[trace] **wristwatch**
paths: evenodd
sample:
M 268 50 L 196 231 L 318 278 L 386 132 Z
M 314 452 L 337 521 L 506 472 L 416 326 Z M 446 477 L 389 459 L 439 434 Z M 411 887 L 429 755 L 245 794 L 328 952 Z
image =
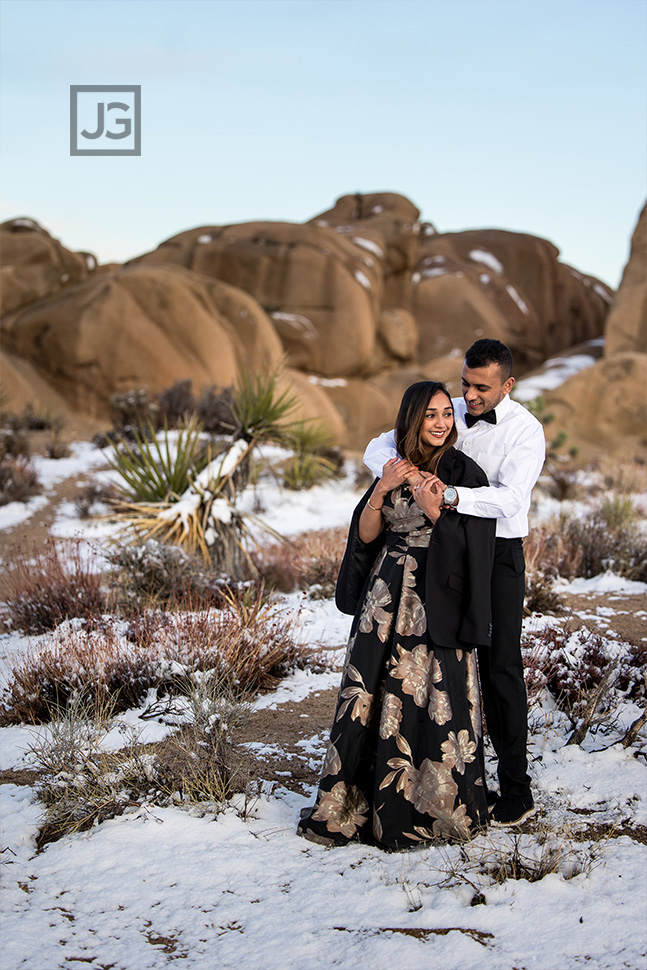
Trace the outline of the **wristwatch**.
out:
M 443 491 L 442 496 L 444 505 L 455 506 L 458 500 L 458 493 L 455 487 L 449 484 Z

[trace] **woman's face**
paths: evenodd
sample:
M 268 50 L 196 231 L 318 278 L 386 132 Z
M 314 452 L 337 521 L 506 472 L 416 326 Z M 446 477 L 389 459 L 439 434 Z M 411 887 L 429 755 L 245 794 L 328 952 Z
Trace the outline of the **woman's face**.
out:
M 442 445 L 446 440 L 451 431 L 454 424 L 454 418 L 450 400 L 441 390 L 431 397 L 428 404 L 421 432 L 421 444 L 436 448 Z

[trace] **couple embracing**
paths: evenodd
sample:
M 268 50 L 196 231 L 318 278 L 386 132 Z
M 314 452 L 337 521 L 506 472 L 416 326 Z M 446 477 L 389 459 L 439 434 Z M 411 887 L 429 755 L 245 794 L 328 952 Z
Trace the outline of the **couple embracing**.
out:
M 527 535 L 530 497 L 546 457 L 542 424 L 508 395 L 514 383 L 512 354 L 499 340 L 482 339 L 467 350 L 462 371 L 462 397 L 452 400 L 443 383 L 427 381 L 411 385 L 402 398 L 395 429 L 370 442 L 363 459 L 377 477 L 353 513 L 348 541 L 337 584 L 336 599 L 339 610 L 354 615 L 342 679 L 315 806 L 303 811 L 297 832 L 308 839 L 332 846 L 360 839 L 393 851 L 441 841 L 464 841 L 492 825 L 518 825 L 534 811 L 527 765 L 527 704 L 520 647 L 525 580 L 522 538 Z M 484 765 L 479 677 L 488 732 L 498 759 L 499 795 L 487 789 Z

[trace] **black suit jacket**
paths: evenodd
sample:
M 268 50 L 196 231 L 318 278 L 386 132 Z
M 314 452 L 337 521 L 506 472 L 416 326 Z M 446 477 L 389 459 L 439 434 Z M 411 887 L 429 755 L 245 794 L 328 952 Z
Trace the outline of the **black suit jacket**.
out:
M 492 632 L 490 587 L 493 558 L 496 520 L 464 515 L 454 510 L 444 509 L 433 528 L 428 553 L 426 579 L 426 609 L 430 636 L 436 645 L 458 649 L 475 646 L 490 646 Z M 356 615 L 362 604 L 370 571 L 385 542 L 384 530 L 372 543 L 364 543 L 359 537 L 359 516 L 378 482 L 376 478 L 357 506 L 352 516 L 347 544 L 336 586 L 336 603 L 341 612 Z M 471 458 L 452 448 L 442 456 L 437 473 L 439 478 L 447 484 L 475 487 L 489 484 L 486 474 Z

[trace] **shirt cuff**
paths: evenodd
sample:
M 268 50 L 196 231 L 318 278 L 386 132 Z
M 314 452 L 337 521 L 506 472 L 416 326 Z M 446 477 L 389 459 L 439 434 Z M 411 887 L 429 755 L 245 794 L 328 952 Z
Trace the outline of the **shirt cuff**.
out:
M 465 514 L 472 514 L 476 501 L 473 495 L 473 489 L 466 487 L 456 487 L 459 499 L 456 509 Z

